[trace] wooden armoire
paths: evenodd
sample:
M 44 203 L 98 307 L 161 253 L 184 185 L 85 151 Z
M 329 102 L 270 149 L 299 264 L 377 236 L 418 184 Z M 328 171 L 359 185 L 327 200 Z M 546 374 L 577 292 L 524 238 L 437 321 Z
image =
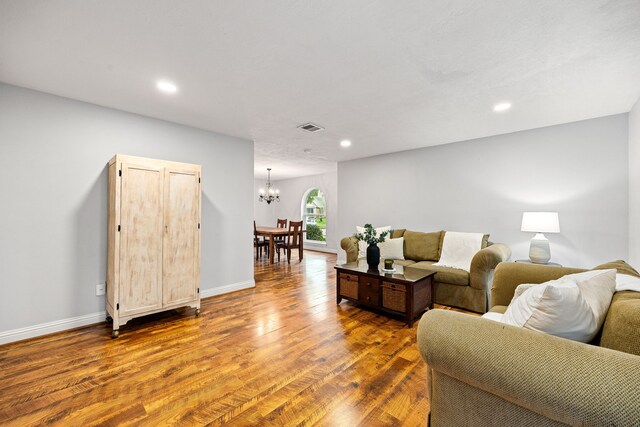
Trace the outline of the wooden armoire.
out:
M 107 320 L 113 323 L 112 338 L 119 336 L 119 327 L 134 318 L 166 310 L 184 307 L 194 307 L 196 316 L 200 314 L 200 262 L 201 166 L 197 165 L 122 155 L 117 154 L 108 163 L 109 200 L 106 302 Z

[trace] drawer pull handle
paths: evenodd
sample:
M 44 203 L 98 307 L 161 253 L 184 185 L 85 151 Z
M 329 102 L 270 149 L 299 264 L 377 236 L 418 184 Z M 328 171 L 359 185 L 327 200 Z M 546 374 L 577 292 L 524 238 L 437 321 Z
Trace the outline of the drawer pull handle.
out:
M 370 295 L 369 297 L 368 295 L 366 298 L 367 301 L 370 301 L 371 299 Z

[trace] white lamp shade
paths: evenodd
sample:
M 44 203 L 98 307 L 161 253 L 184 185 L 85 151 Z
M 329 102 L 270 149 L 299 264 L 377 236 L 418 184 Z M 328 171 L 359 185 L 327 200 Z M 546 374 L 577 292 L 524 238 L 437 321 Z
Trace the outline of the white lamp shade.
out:
M 558 213 L 556 212 L 523 212 L 521 231 L 525 232 L 546 233 L 560 233 Z

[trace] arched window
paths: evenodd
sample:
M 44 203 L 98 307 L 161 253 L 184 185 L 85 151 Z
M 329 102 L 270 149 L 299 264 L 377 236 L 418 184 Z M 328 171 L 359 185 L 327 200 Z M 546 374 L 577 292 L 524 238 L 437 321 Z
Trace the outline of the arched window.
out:
M 305 240 L 312 242 L 326 242 L 326 200 L 322 190 L 315 188 L 311 188 L 303 196 L 301 205 L 302 213 L 302 217 L 306 228 Z

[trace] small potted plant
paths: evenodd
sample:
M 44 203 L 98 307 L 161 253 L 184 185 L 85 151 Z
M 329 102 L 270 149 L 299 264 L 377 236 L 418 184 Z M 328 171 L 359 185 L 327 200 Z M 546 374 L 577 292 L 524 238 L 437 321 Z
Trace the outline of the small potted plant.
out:
M 382 232 L 378 238 L 377 233 L 371 224 L 365 224 L 365 233 L 356 233 L 354 236 L 360 241 L 364 241 L 368 244 L 367 251 L 367 261 L 369 268 L 377 270 L 380 260 L 380 249 L 377 244 L 384 241 L 389 232 L 387 231 Z

